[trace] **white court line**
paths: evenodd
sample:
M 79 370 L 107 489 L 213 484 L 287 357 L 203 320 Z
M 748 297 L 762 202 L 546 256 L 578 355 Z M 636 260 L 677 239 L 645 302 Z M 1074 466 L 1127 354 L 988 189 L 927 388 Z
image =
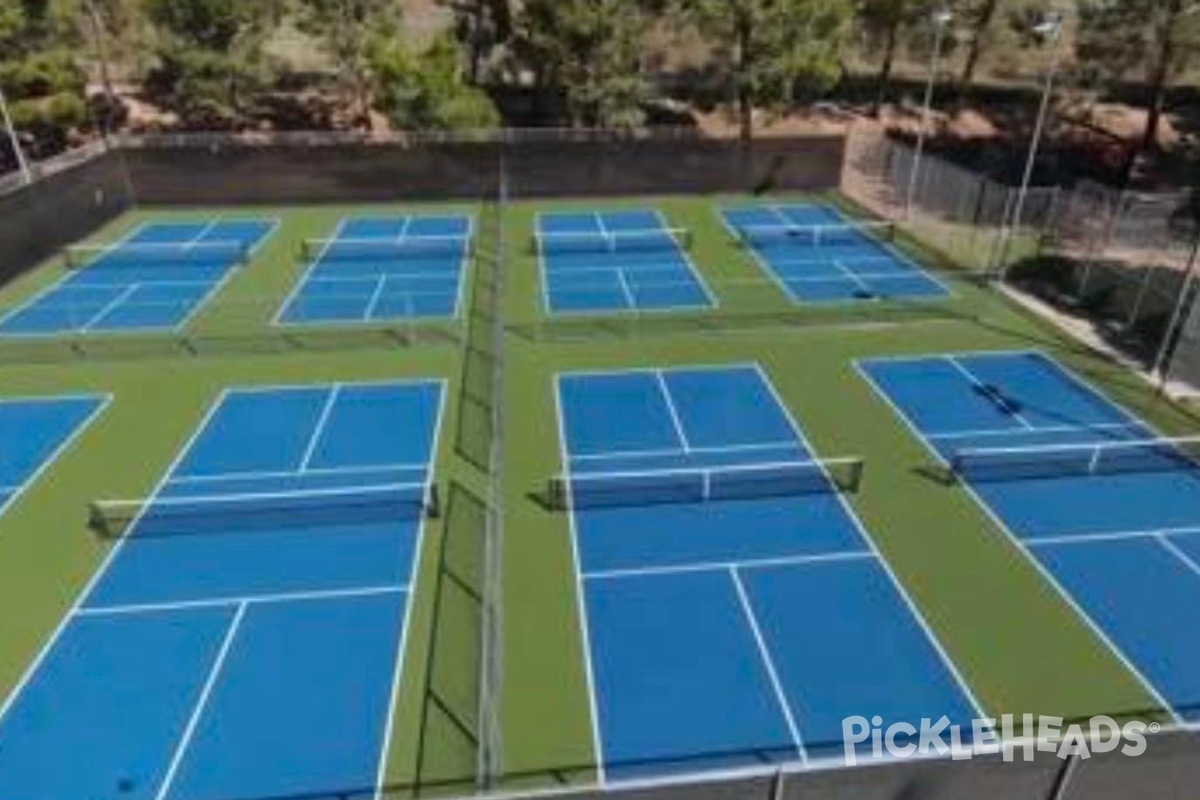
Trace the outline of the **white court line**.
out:
M 775 217 L 779 224 L 786 226 L 799 227 L 799 225 L 787 216 L 784 212 L 781 205 L 772 203 L 761 207 Z
M 1180 548 L 1166 536 L 1161 534 L 1154 537 L 1156 541 L 1166 549 L 1179 560 L 1192 572 L 1200 577 L 1200 565 L 1188 554 Z
M 341 236 L 346 226 L 354 217 L 350 215 L 342 215 L 339 219 L 319 252 L 303 272 L 296 280 L 291 290 L 281 303 L 272 319 L 271 325 L 275 326 L 303 324 L 311 324 L 311 321 L 300 319 L 292 322 L 284 323 L 282 319 L 285 314 L 299 298 L 302 292 L 306 287 L 310 278 L 321 265 L 327 252 Z
M 718 446 L 693 445 L 688 453 L 694 454 L 713 454 L 751 452 L 769 450 L 798 449 L 798 444 L 794 441 L 780 441 L 776 442 L 752 443 Z M 596 460 L 663 456 L 676 456 L 686 454 L 682 450 L 675 448 L 663 449 L 629 450 L 615 450 L 598 453 L 582 454 L 571 456 L 573 462 Z
M 81 332 L 88 332 L 92 327 L 100 322 L 110 313 L 122 304 L 141 288 L 143 284 L 139 282 L 135 282 L 128 285 L 112 300 L 104 306 L 97 312 L 82 326 L 77 329 Z
M 682 421 L 668 386 L 662 370 L 658 369 L 654 373 L 657 385 L 665 402 L 676 434 L 685 454 L 689 454 L 693 451 L 683 426 Z
M 1140 424 L 1129 422 L 1120 423 L 1102 423 L 1086 425 L 1052 425 L 1034 426 L 1029 430 L 1010 428 L 957 430 L 952 432 L 936 433 L 924 433 L 927 438 L 935 440 L 954 439 L 996 436 L 1000 437 L 1018 435 L 1029 433 L 1078 433 L 1101 432 L 1107 430 L 1118 430 L 1145 429 Z M 1123 441 L 1115 438 L 1113 442 Z
M 30 309 L 44 299 L 65 288 L 70 281 L 77 277 L 81 271 L 66 269 L 64 274 L 47 286 L 37 291 L 0 317 L 0 327 L 7 323 L 11 318 Z M 130 243 L 151 225 L 156 224 L 149 221 L 142 221 L 116 240 L 103 247 L 105 254 L 113 249 Z M 42 338 L 62 335 L 65 329 L 56 329 L 48 331 L 11 332 L 3 331 L 0 336 L 16 338 Z M 90 264 L 103 256 L 98 256 L 88 263 Z
M 407 237 L 409 228 L 413 220 L 414 216 L 413 214 L 407 214 L 403 217 L 403 221 L 394 239 L 394 241 L 398 243 L 402 241 Z
M 102 562 L 73 600 L 71 606 L 53 630 L 5 700 L 0 705 L 0 724 L 29 684 L 82 606 L 84 601 L 105 574 L 128 540 L 127 536 L 122 539 L 107 553 Z M 186 457 L 192 446 L 211 421 L 230 392 L 226 388 L 209 407 L 199 425 L 183 443 L 166 472 L 150 494 L 151 499 L 157 496 L 165 485 L 169 475 Z M 136 526 L 148 507 L 148 502 L 131 521 L 130 528 Z
M 1175 527 L 1086 533 L 1025 537 L 1022 541 L 1029 546 L 1086 544 L 1096 542 L 1134 540 L 1160 536 L 1170 536 L 1200 533 L 1200 526 L 1193 525 Z
M 944 360 L 952 366 L 959 372 L 976 388 L 982 390 L 987 394 L 991 393 L 987 385 L 976 376 L 972 372 L 953 356 L 943 356 Z M 1036 426 L 1031 423 L 1020 413 L 1014 410 L 1008 414 L 1014 419 L 1019 422 L 1028 430 L 1036 430 Z
M 383 735 L 381 740 L 376 772 L 375 800 L 383 800 L 389 751 L 394 733 L 394 725 L 398 701 L 406 663 L 405 657 L 412 626 L 414 613 L 416 583 L 424 556 L 430 522 L 428 515 L 421 515 L 417 531 L 417 542 L 413 550 L 407 587 L 408 596 L 396 651 L 394 655 L 394 671 Z M 429 481 L 431 484 L 439 454 L 438 450 L 447 402 L 448 382 L 445 378 L 436 381 L 439 394 L 438 413 L 427 444 Z
M 223 267 L 223 272 L 218 280 L 194 281 L 142 281 L 129 285 L 123 295 L 97 314 L 83 327 L 77 330 L 81 333 L 87 333 L 138 289 L 145 287 L 171 287 L 190 288 L 201 287 L 207 289 L 202 296 L 190 299 L 182 299 L 132 304 L 133 308 L 158 308 L 163 307 L 186 308 L 185 313 L 172 325 L 143 325 L 103 330 L 107 334 L 117 333 L 134 334 L 146 331 L 165 331 L 178 332 L 187 327 L 194 318 L 232 280 L 237 271 L 231 263 Z M 179 244 L 185 248 L 203 244 L 200 240 L 222 221 L 254 223 L 271 222 L 270 226 L 255 242 L 250 251 L 252 255 L 275 233 L 281 222 L 276 218 L 253 218 L 225 220 L 219 215 L 205 226 L 197 235 Z M 105 250 L 110 251 L 125 243 L 113 243 Z
M 868 280 L 880 282 L 885 282 L 891 280 L 912 280 L 912 275 L 899 275 L 895 273 L 863 273 L 853 272 L 844 266 L 844 262 L 834 260 L 811 263 L 831 264 L 846 273 L 846 277 L 840 276 L 802 275 L 804 274 L 789 275 L 787 280 L 796 283 L 806 284 L 839 283 L 849 277 L 865 289 L 870 290 L 864 282 Z
M 751 241 L 741 246 L 741 249 L 750 253 L 752 259 L 757 265 L 760 272 L 767 276 L 794 305 L 802 305 L 805 301 L 797 295 L 785 280 L 781 272 L 772 263 L 768 262 L 756 244 Z M 719 216 L 723 225 L 735 243 L 740 242 L 741 238 L 738 231 L 725 213 L 724 209 L 717 207 L 716 212 Z M 754 208 L 763 208 L 761 205 Z
M 192 238 L 182 243 L 184 247 L 198 244 L 200 241 L 218 225 L 222 217 L 221 213 L 209 219 Z
M 59 397 L 39 397 L 35 398 L 11 397 L 0 399 L 0 406 L 11 403 L 45 403 L 49 404 L 71 400 L 96 400 L 96 406 L 41 462 L 19 485 L 0 487 L 0 493 L 7 494 L 0 502 L 0 517 L 18 500 L 18 498 L 42 477 L 45 472 L 60 458 L 108 407 L 112 403 L 114 396 L 110 395 L 66 395 Z M 3 717 L 3 706 L 0 704 L 0 717 Z
M 638 303 L 627 280 L 626 279 L 624 269 L 620 267 L 615 267 L 612 271 L 614 272 L 619 286 L 626 303 L 627 308 L 634 310 L 638 308 Z
M 885 241 L 868 236 L 871 242 L 882 251 L 896 261 L 911 269 L 915 274 L 939 286 L 948 297 L 957 297 L 956 293 L 938 276 L 934 274 L 924 265 L 897 247 L 894 241 Z M 821 207 L 831 212 L 844 223 L 853 223 L 860 220 L 845 213 L 835 205 L 822 204 Z
M 592 746 L 596 761 L 597 783 L 601 788 L 607 784 L 607 769 L 600 727 L 600 721 L 591 642 L 591 635 L 583 583 L 583 571 L 575 512 L 572 503 L 567 513 L 575 578 L 576 603 L 585 676 L 588 693 L 591 724 Z M 561 393 L 561 374 L 554 377 L 554 390 L 558 429 L 559 453 L 561 468 L 565 474 L 570 474 L 570 459 L 567 451 L 565 421 Z
M 69 625 L 79 613 L 85 601 L 106 574 L 136 530 L 136 526 L 170 480 L 171 476 L 185 460 L 198 440 L 205 432 L 232 392 L 230 388 L 224 388 L 214 399 L 195 428 L 181 445 L 158 483 L 149 494 L 149 500 L 130 523 L 130 535 L 125 536 L 112 547 L 72 602 L 71 606 L 63 616 L 18 680 L 12 690 L 0 705 L 0 723 L 5 718 L 43 665 Z M 263 394 L 291 389 L 312 388 L 313 384 L 279 384 L 246 387 L 237 389 L 239 394 Z M 367 381 L 343 385 L 374 386 L 426 385 L 434 382 L 427 379 L 397 379 L 385 381 Z M 444 401 L 446 380 L 435 381 L 439 386 Z
M 191 610 L 218 607 L 245 606 L 355 598 L 405 593 L 411 588 L 406 585 L 381 585 L 356 588 L 269 593 L 254 595 L 215 597 L 201 599 L 84 607 L 75 613 L 80 617 L 102 617 Z
M 175 777 L 193 737 L 219 677 L 245 615 L 248 606 L 243 604 L 238 607 L 229 626 L 202 690 L 182 735 L 176 746 L 173 756 L 156 795 L 156 800 L 163 800 L 168 794 Z
M 758 650 L 760 658 L 766 671 L 795 747 L 802 764 L 807 764 L 808 755 L 792 712 L 790 704 L 774 663 L 769 647 L 761 630 L 745 588 L 736 568 L 730 568 L 729 575 L 732 581 L 747 623 L 750 628 Z
M 702 272 L 692 258 L 689 252 L 676 242 L 674 252 L 678 257 L 682 258 L 692 279 L 700 288 L 706 297 L 709 309 L 717 309 L 721 307 L 720 299 L 710 288 Z M 661 229 L 668 232 L 672 230 L 670 222 L 659 208 L 653 208 L 653 213 L 657 220 Z M 695 308 L 699 306 L 673 306 L 662 309 L 669 310 L 673 308 Z
M 953 660 L 952 660 L 921 610 L 898 577 L 844 494 L 837 493 L 836 497 L 844 512 L 854 525 L 861 538 L 875 555 L 893 587 L 923 631 L 929 644 L 933 647 L 943 665 L 954 678 L 959 688 L 979 718 L 986 716 L 983 706 Z M 817 455 L 798 422 L 761 365 L 756 363 L 759 375 L 792 428 L 794 433 L 805 448 L 817 459 Z M 818 458 L 817 463 L 822 463 Z
M 871 295 L 875 294 L 874 292 L 862 277 L 853 272 L 840 261 L 836 259 L 831 260 L 832 265 L 843 273 L 847 279 L 859 287 L 860 290 Z
M 1123 531 L 1052 535 L 1045 535 L 1023 538 L 1024 544 L 1030 547 L 1070 545 L 1082 545 L 1086 544 L 1147 539 L 1159 535 L 1160 531 L 1152 530 L 1136 530 L 1132 531 Z
M 1174 707 L 1127 655 L 1121 650 L 1098 623 L 1080 604 L 1026 543 L 1009 526 L 970 483 L 960 483 L 961 488 L 967 492 L 994 526 L 1001 531 L 1060 597 L 1076 614 L 1113 655 L 1138 681 L 1151 697 L 1159 703 L 1172 717 L 1175 724 L 1182 727 L 1187 725 L 1179 715 Z M 907 428 L 933 458 L 945 468 L 949 468 L 949 464 L 928 439 L 924 437 L 912 418 L 906 413 L 874 379 L 864 367 L 864 362 L 901 360 L 924 360 L 929 357 L 886 357 L 881 359 L 854 360 L 854 367 L 861 377 L 874 391 L 879 398 Z
M 390 463 L 377 465 L 358 465 L 331 467 L 309 467 L 301 472 L 297 470 L 231 472 L 196 475 L 184 475 L 174 476 L 167 482 L 171 485 L 279 478 L 326 477 L 348 476 L 379 472 L 424 471 L 428 469 L 428 464 L 402 463 Z
M 745 249 L 749 250 L 762 271 L 768 275 L 795 304 L 805 304 L 816 302 L 799 297 L 790 286 L 790 282 L 829 282 L 841 280 L 836 278 L 798 278 L 785 274 L 786 268 L 791 265 L 812 263 L 827 264 L 837 261 L 828 257 L 813 258 L 790 254 L 782 256 L 774 256 L 768 261 L 758 246 L 751 241 Z M 900 264 L 909 271 L 902 275 L 891 273 L 887 275 L 860 275 L 859 277 L 877 280 L 922 278 L 940 287 L 947 297 L 956 297 L 955 293 L 938 277 L 890 244 L 871 237 L 866 237 L 868 242 L 879 248 L 881 254 L 862 258 Z M 852 224 L 863 221 L 846 216 L 835 207 L 824 204 L 787 204 L 788 208 L 817 209 L 834 214 L 838 222 L 805 224 Z M 748 209 L 759 209 L 769 211 L 786 226 L 801 227 L 781 214 L 779 204 L 742 207 Z M 726 209 L 718 206 L 717 211 L 725 227 L 735 242 L 741 239 L 725 213 Z
M 538 272 L 540 280 L 542 307 L 542 316 L 549 317 L 556 313 L 552 308 L 550 295 L 549 276 L 550 272 L 544 248 L 542 223 L 543 215 L 541 211 L 536 211 L 534 225 L 534 242 L 538 266 Z
M 302 473 L 306 472 L 314 456 L 323 436 L 327 424 L 330 418 L 332 411 L 340 396 L 342 388 L 340 384 L 334 384 L 330 390 L 311 434 L 298 469 Z
M 793 566 L 870 559 L 877 559 L 876 553 L 865 551 L 847 551 L 753 559 L 731 562 L 697 562 L 686 564 L 652 567 L 622 568 L 585 573 L 583 577 L 587 580 L 607 580 L 628 578 L 651 577 L 719 571 L 726 571 L 731 569 L 748 570 L 785 566 Z
M 403 280 L 414 282 L 419 279 L 432 279 L 437 280 L 453 278 L 456 273 L 450 269 L 436 271 L 415 269 L 410 273 L 387 273 L 368 275 L 349 276 L 343 275 L 328 275 L 314 276 L 309 282 L 309 286 L 354 287 L 375 287 L 381 278 L 389 280 Z M 448 293 L 444 290 L 435 292 L 431 289 L 411 289 L 409 293 Z M 356 294 L 344 296 L 359 296 Z
M 458 263 L 457 282 L 455 300 L 451 319 L 456 319 L 460 318 L 465 301 L 467 284 L 468 284 L 472 266 L 477 270 L 479 266 L 479 259 L 473 259 L 473 255 L 477 250 L 475 238 L 476 234 L 476 219 L 474 214 L 461 214 L 454 217 L 462 217 L 467 220 L 466 243 Z M 502 229 L 505 221 L 501 220 L 500 236 L 506 236 L 507 232 Z

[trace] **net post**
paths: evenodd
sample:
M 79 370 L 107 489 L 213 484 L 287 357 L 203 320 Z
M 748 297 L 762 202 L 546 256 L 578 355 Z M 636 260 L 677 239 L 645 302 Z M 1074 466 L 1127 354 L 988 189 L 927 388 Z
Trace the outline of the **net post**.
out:
M 442 508 L 440 500 L 440 494 L 438 485 L 431 480 L 427 486 L 425 502 L 427 516 L 431 519 L 438 519 L 442 516 L 441 512 Z

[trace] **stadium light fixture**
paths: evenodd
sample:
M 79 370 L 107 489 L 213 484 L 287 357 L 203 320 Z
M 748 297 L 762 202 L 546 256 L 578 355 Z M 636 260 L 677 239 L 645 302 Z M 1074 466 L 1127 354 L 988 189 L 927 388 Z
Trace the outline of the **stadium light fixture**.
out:
M 911 218 L 918 184 L 920 165 L 924 150 L 932 102 L 940 60 L 943 38 L 953 19 L 953 13 L 946 8 L 939 8 L 930 16 L 934 29 L 934 42 L 922 109 L 921 119 L 913 162 L 910 172 L 908 189 L 905 208 L 905 218 Z
M 998 274 L 1002 282 L 1008 271 L 1007 256 L 1012 236 L 1020 230 L 1026 201 L 1045 125 L 1048 110 L 1063 49 L 1063 16 L 1057 12 L 1049 12 L 1030 31 L 1052 47 L 1052 55 L 1046 72 L 1040 105 L 1017 199 L 1009 224 L 1005 226 L 999 255 Z

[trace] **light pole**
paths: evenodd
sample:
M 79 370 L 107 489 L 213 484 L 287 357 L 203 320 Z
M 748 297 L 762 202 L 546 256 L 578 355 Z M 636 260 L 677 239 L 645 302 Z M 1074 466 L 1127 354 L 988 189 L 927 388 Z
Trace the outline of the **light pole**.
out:
M 920 126 L 910 174 L 905 209 L 905 218 L 911 218 L 918 184 L 920 164 L 923 155 L 932 101 L 940 59 L 942 42 L 946 29 L 954 17 L 948 9 L 942 8 L 934 12 L 931 18 L 935 29 L 933 49 L 922 109 Z
M 95 44 L 97 58 L 99 62 L 101 83 L 105 95 L 104 106 L 99 123 L 101 137 L 104 143 L 108 145 L 112 113 L 116 104 L 115 95 L 109 70 L 109 61 L 104 39 L 104 27 L 102 18 L 98 9 L 92 0 L 84 0 L 84 9 L 89 19 Z
M 1186 273 L 1171 317 L 1164 333 L 1150 375 L 1159 377 L 1159 386 L 1160 392 L 1165 386 L 1168 378 L 1167 371 L 1167 360 L 1171 350 L 1170 346 L 1178 330 L 1185 322 L 1183 314 L 1187 308 L 1192 286 L 1198 279 L 1197 268 L 1200 263 L 1200 232 L 1198 232 L 1193 244 Z M 1200 306 L 1192 312 L 1200 314 Z
M 2 87 L 0 87 L 0 114 L 14 153 L 21 174 L 26 184 L 32 183 L 32 174 L 12 122 L 7 103 Z
M 1044 128 L 1055 79 L 1061 57 L 1063 40 L 1062 31 L 1063 23 L 1061 15 L 1055 11 L 1045 16 L 1042 22 L 1033 27 L 1032 31 L 1044 40 L 1049 41 L 1053 47 L 1051 59 L 1046 74 L 1040 106 L 1016 203 L 1009 224 L 1005 226 L 1002 238 L 1002 246 L 999 253 L 1000 261 L 998 268 L 999 277 L 1002 282 L 1008 270 L 1007 255 L 1012 236 L 1019 230 Z

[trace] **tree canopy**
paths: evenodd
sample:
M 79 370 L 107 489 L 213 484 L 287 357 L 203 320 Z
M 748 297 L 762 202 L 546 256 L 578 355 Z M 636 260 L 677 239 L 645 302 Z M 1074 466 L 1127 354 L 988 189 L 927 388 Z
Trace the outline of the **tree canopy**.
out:
M 840 74 L 839 54 L 849 31 L 854 9 L 848 0 L 682 0 L 684 13 L 693 21 L 704 36 L 715 43 L 715 62 L 731 92 L 730 106 L 735 112 L 743 140 L 751 138 L 755 106 L 778 112 L 793 105 L 798 95 L 818 94 L 829 88 Z
M 889 101 L 891 84 L 925 74 L 933 10 L 945 7 L 954 13 L 942 43 L 963 90 L 982 74 L 1032 77 L 1038 68 L 1021 54 L 1042 7 L 1023 0 L 440 0 L 422 4 L 391 0 L 0 0 L 0 79 L 17 127 L 34 157 L 51 153 L 113 121 L 110 115 L 135 106 L 106 100 L 137 91 L 154 113 L 149 124 L 189 129 L 312 126 L 474 127 L 500 124 L 499 102 L 511 123 L 632 128 L 678 111 L 668 98 L 726 111 L 746 140 L 754 135 L 756 114 L 770 119 L 832 92 L 848 74 L 874 76 L 873 107 Z M 1092 90 L 1118 89 L 1127 99 L 1131 82 L 1139 86 L 1147 118 L 1140 149 L 1154 149 L 1171 86 L 1185 77 L 1200 51 L 1200 0 L 1078 0 L 1072 6 L 1063 64 Z
M 1139 72 L 1145 86 L 1147 120 L 1140 146 L 1143 150 L 1155 148 L 1168 86 L 1195 60 L 1200 46 L 1200 4 L 1192 0 L 1083 0 L 1080 5 L 1080 26 L 1076 48 L 1079 59 L 1094 71 L 1101 82 L 1112 83 Z
M 518 58 L 535 74 L 535 83 L 541 87 L 551 87 L 560 92 L 567 118 L 575 124 L 621 127 L 636 126 L 644 120 L 643 102 L 649 97 L 649 88 L 642 68 L 649 18 L 637 0 L 526 0 L 515 25 L 514 45 Z

